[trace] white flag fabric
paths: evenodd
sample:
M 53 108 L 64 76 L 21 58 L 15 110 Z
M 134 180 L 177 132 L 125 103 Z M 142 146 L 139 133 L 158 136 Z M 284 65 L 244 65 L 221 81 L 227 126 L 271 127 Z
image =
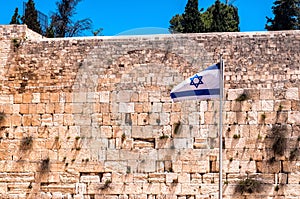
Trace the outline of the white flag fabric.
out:
M 220 67 L 220 63 L 217 63 L 194 75 L 185 80 L 173 88 L 170 94 L 171 97 L 174 102 L 186 100 L 194 100 L 199 99 L 201 100 L 218 98 L 220 95 L 220 71 L 221 73 Z

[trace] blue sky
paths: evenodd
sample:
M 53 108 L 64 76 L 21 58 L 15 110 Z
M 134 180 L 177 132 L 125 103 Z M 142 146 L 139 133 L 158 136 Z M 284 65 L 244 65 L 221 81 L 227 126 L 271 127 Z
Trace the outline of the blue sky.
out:
M 93 22 L 93 29 L 104 28 L 103 34 L 107 36 L 117 35 L 117 34 L 138 28 L 144 28 L 148 30 L 149 27 L 156 27 L 158 32 L 164 32 L 169 26 L 169 20 L 176 14 L 183 14 L 187 0 L 105 0 L 82 0 L 77 7 L 77 15 L 75 16 L 77 19 L 90 18 Z M 273 4 L 274 0 L 235 0 L 233 4 L 238 7 L 240 19 L 240 28 L 242 32 L 257 31 L 265 31 L 264 27 L 266 22 L 266 16 L 273 17 L 271 8 Z M 22 10 L 23 0 L 0 0 L 1 4 L 0 9 L 0 24 L 8 24 L 13 14 L 15 8 L 19 7 L 19 13 L 22 14 Z M 56 9 L 55 0 L 34 0 L 37 9 L 49 16 Z M 203 8 L 206 9 L 213 4 L 216 0 L 199 0 L 199 8 Z M 86 35 L 91 35 L 91 33 L 87 31 Z M 224 2 L 226 0 L 220 0 Z

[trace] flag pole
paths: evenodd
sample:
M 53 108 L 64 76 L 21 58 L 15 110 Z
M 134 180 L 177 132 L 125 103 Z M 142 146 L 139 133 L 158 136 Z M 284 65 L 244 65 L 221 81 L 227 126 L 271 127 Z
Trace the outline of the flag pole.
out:
M 223 104 L 224 86 L 224 68 L 223 63 L 222 54 L 220 54 L 220 73 L 221 71 L 220 78 L 220 103 L 219 120 L 219 199 L 222 199 L 222 163 L 222 159 L 223 139 L 222 133 L 223 123 Z

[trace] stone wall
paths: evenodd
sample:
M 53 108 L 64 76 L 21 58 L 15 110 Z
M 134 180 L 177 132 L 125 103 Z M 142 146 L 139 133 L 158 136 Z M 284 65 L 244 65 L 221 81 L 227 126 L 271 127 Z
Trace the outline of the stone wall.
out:
M 300 68 L 300 31 L 248 33 L 228 33 L 109 37 L 94 37 L 59 39 L 47 39 L 37 35 L 23 26 L 0 26 L 0 74 L 1 78 L 0 111 L 0 198 L 109 198 L 114 199 L 151 198 L 189 198 L 202 199 L 218 197 L 219 166 L 218 121 L 218 101 L 192 101 L 172 103 L 169 96 L 170 90 L 176 85 L 196 72 L 219 61 L 220 53 L 225 61 L 225 100 L 224 105 L 223 198 L 299 198 L 300 193 L 299 174 L 300 111 L 299 90 Z M 254 193 L 247 193 L 245 184 Z

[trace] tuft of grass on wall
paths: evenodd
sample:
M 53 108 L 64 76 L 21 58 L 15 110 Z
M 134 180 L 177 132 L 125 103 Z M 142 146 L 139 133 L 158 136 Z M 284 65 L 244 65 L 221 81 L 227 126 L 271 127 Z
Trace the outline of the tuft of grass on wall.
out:
M 1 125 L 4 121 L 6 117 L 5 113 L 4 112 L 0 112 L 0 123 Z
M 176 123 L 174 123 L 174 133 L 175 135 L 180 133 L 181 126 L 181 122 L 179 121 Z
M 42 160 L 41 163 L 40 168 L 41 172 L 48 172 L 50 169 L 50 161 L 49 157 L 47 158 Z
M 287 143 L 287 139 L 285 138 L 285 134 L 287 130 L 287 129 L 286 125 L 279 125 L 277 124 L 272 126 L 271 131 L 272 135 L 271 136 L 273 139 L 274 140 L 272 145 L 272 149 L 276 155 L 284 155 L 285 149 L 286 151 Z
M 23 150 L 28 150 L 32 148 L 33 142 L 33 137 L 31 136 L 27 136 L 29 137 L 23 137 L 20 144 L 20 149 Z
M 238 193 L 242 193 L 240 194 L 246 193 L 250 193 L 248 194 L 254 193 L 258 193 L 262 191 L 263 187 L 261 182 L 257 180 L 248 178 L 247 178 L 243 180 L 240 180 L 235 188 L 235 192 Z
M 238 96 L 240 97 L 237 97 L 235 101 L 239 101 L 239 102 L 247 100 L 250 98 L 248 93 L 245 91 L 243 93 Z
M 106 180 L 104 184 L 101 186 L 100 187 L 101 190 L 104 190 L 109 188 L 111 183 L 112 183 L 112 181 L 108 179 L 109 180 Z

